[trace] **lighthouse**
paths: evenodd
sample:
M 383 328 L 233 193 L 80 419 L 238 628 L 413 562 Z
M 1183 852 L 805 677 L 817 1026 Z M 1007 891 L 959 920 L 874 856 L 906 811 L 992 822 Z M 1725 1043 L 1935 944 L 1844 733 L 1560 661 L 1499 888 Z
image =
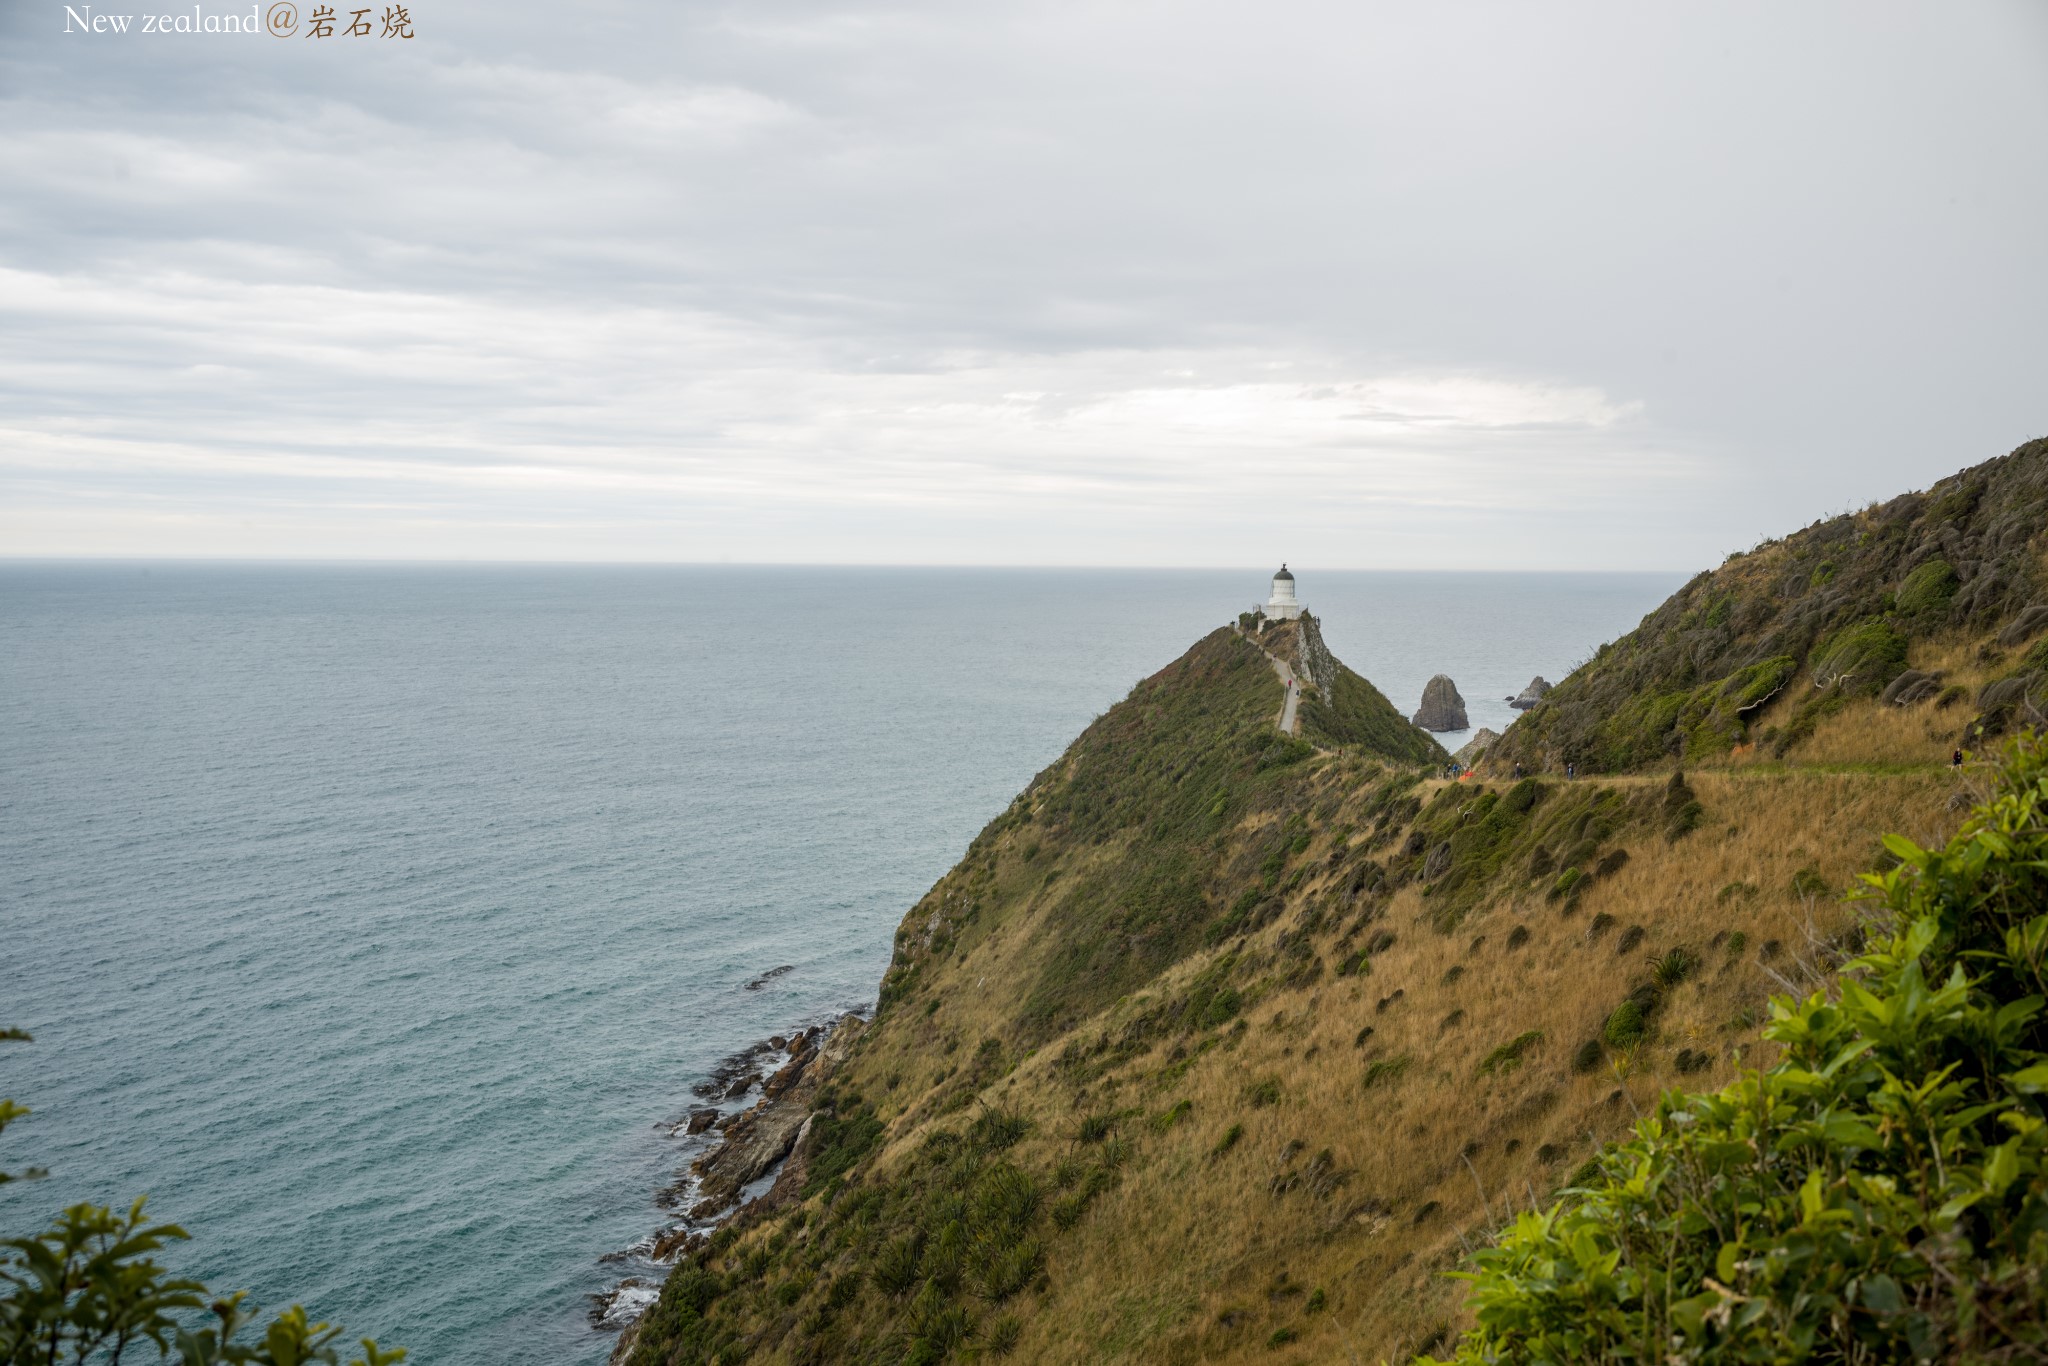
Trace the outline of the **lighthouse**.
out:
M 1284 563 L 1273 579 L 1271 597 L 1263 608 L 1263 615 L 1270 620 L 1295 620 L 1301 616 L 1303 609 L 1296 597 L 1294 577 Z

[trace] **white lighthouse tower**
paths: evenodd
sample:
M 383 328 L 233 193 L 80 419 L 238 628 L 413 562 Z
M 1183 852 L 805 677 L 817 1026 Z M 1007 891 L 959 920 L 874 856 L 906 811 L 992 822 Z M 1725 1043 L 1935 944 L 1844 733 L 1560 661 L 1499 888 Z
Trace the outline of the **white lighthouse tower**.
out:
M 1303 609 L 1296 597 L 1294 577 L 1284 563 L 1272 580 L 1272 595 L 1263 608 L 1264 616 L 1270 620 L 1296 620 L 1302 615 Z

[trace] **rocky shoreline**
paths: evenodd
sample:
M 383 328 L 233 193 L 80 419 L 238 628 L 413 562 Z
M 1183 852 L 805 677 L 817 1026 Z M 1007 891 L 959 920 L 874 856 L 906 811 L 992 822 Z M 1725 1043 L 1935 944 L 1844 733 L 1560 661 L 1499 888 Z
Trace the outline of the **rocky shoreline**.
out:
M 720 1224 L 736 1215 L 776 1210 L 797 1199 L 807 1176 L 804 1140 L 815 1117 L 818 1092 L 867 1024 L 861 1013 L 847 1012 L 831 1020 L 770 1036 L 725 1058 L 691 1091 L 699 1100 L 679 1118 L 656 1126 L 684 1144 L 675 1181 L 655 1194 L 656 1205 L 682 1213 L 674 1222 L 601 1261 L 637 1265 L 647 1274 L 625 1276 L 609 1290 L 592 1295 L 589 1319 L 594 1329 L 621 1332 L 611 1360 L 622 1361 L 630 1352 L 638 1319 L 658 1298 L 662 1278 L 679 1259 L 701 1247 Z

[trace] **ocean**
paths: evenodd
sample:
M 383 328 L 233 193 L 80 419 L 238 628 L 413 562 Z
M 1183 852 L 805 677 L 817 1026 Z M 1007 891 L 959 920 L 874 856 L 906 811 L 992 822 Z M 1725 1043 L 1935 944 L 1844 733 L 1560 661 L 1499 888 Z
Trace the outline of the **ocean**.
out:
M 407 1346 L 421 1366 L 555 1366 L 601 1362 L 612 1340 L 588 1324 L 589 1298 L 622 1274 L 601 1260 L 663 1224 L 652 1194 L 673 1179 L 681 1149 L 666 1133 L 711 1065 L 755 1039 L 871 1004 L 898 919 L 1012 795 L 1135 682 L 1267 595 L 1269 571 L 12 563 L 0 565 L 0 1016 L 36 1042 L 0 1045 L 0 1092 L 37 1111 L 6 1134 L 0 1168 L 47 1165 L 48 1179 L 0 1186 L 0 1236 L 32 1232 L 65 1203 L 151 1197 L 151 1212 L 194 1233 L 168 1257 L 177 1270 Z M 1320 572 L 1302 567 L 1297 586 L 1335 653 L 1410 711 L 1431 673 L 1451 674 L 1479 727 L 1513 719 L 1504 699 L 1540 673 L 1554 681 L 1669 595 L 1681 576 Z

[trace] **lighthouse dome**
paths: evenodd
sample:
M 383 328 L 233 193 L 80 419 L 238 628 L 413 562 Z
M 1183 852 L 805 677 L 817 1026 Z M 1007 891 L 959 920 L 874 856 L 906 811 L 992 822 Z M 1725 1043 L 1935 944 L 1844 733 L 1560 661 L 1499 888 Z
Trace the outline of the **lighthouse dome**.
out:
M 1276 581 L 1283 580 L 1292 582 L 1294 577 L 1284 563 L 1274 577 Z

